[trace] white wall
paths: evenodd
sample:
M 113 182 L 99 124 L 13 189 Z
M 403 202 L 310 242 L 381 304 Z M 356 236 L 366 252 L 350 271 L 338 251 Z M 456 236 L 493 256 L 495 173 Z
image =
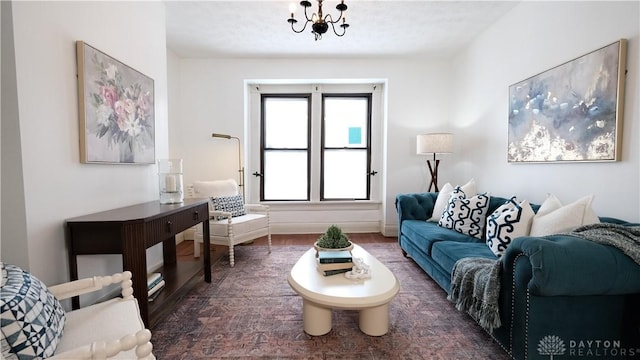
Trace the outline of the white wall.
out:
M 345 60 L 277 59 L 263 60 L 241 59 L 181 59 L 177 69 L 170 69 L 170 73 L 175 71 L 179 72 L 180 89 L 177 101 L 180 105 L 180 118 L 170 120 L 181 123 L 180 139 L 173 139 L 173 132 L 171 143 L 180 149 L 170 151 L 184 158 L 185 183 L 189 184 L 195 180 L 237 178 L 236 143 L 210 138 L 212 131 L 241 137 L 244 144 L 245 94 L 244 81 L 250 79 L 386 79 L 388 96 L 386 124 L 386 167 L 379 172 L 386 185 L 386 192 L 383 196 L 383 227 L 397 222 L 394 202 L 396 194 L 401 192 L 426 191 L 429 179 L 423 158 L 415 154 L 415 139 L 417 134 L 429 131 L 448 131 L 449 65 L 444 61 L 353 59 Z M 246 168 L 247 179 L 258 169 Z M 389 235 L 395 235 L 395 229 L 391 229 Z M 314 215 L 308 215 L 311 223 Z
M 631 221 L 640 221 L 640 129 L 638 57 L 639 47 L 640 10 L 638 2 L 523 2 L 483 33 L 463 52 L 454 59 L 453 85 L 451 111 L 457 140 L 461 138 L 451 159 L 456 164 L 450 178 L 461 183 L 474 176 L 480 190 L 507 197 L 514 195 L 540 204 L 548 193 L 555 193 L 563 203 L 569 203 L 586 194 L 595 194 L 594 209 L 600 216 L 612 216 Z M 628 39 L 627 74 L 621 161 L 613 163 L 507 164 L 506 157 L 507 142 L 508 86 L 621 39 Z
M 13 17 L 20 134 L 12 134 L 21 138 L 22 163 L 24 178 L 24 201 L 27 230 L 26 238 L 2 238 L 3 247 L 13 242 L 27 242 L 28 269 L 47 284 L 58 283 L 69 279 L 68 264 L 63 226 L 65 219 L 158 198 L 157 169 L 156 165 L 109 165 L 81 164 L 79 160 L 79 146 L 75 46 L 75 40 L 82 40 L 126 64 L 153 78 L 155 82 L 156 158 L 162 158 L 168 155 L 167 76 L 165 22 L 165 9 L 162 2 L 13 2 Z M 121 270 L 122 263 L 119 255 L 79 258 L 79 276 L 107 274 Z M 151 263 L 160 261 L 161 248 L 153 248 L 147 259 Z M 12 261 L 3 254 L 3 261 Z
M 243 79 L 322 79 L 375 78 L 388 80 L 388 104 L 384 177 L 385 189 L 382 228 L 389 234 L 393 233 L 397 218 L 393 203 L 397 193 L 425 191 L 430 178 L 424 164 L 425 159 L 415 155 L 415 135 L 429 131 L 451 131 L 455 133 L 455 154 L 443 157 L 439 170 L 439 182 L 463 183 L 473 176 L 481 190 L 502 196 L 517 195 L 539 204 L 549 191 L 566 203 L 586 194 L 595 194 L 594 208 L 598 214 L 636 221 L 640 218 L 640 168 L 638 110 L 638 2 L 523 2 L 479 36 L 462 52 L 449 62 L 404 59 L 382 60 L 375 59 L 327 60 L 295 59 L 285 60 L 217 59 L 180 59 L 175 70 L 179 75 L 180 120 L 182 128 L 179 139 L 171 143 L 185 160 L 185 183 L 204 178 L 216 179 L 236 176 L 234 144 L 212 141 L 209 133 L 216 132 L 244 136 Z M 629 38 L 628 68 L 622 162 L 612 163 L 532 164 L 508 165 L 506 161 L 507 131 L 507 98 L 509 85 L 615 41 L 620 38 Z M 246 169 L 247 176 L 257 169 Z
M 2 178 L 1 183 L 1 206 L 3 210 L 0 215 L 2 226 L 0 239 L 25 239 L 27 234 L 24 200 L 23 174 L 21 161 L 22 155 L 19 132 L 20 128 L 18 112 L 17 91 L 17 82 L 15 70 L 15 58 L 13 38 L 12 3 L 4 0 L 0 5 L 2 9 L 2 58 L 1 62 L 2 70 L 2 87 L 1 128 L 2 132 L 1 155 Z M 0 252 L 4 257 L 10 257 L 16 266 L 28 266 L 29 261 L 26 241 L 17 241 L 7 242 L 3 241 L 0 247 Z
M 181 108 L 179 99 L 180 87 L 180 60 L 174 52 L 167 48 L 167 76 L 168 98 L 170 100 L 168 103 L 168 127 L 170 136 L 169 137 L 169 158 L 183 158 L 179 141 L 184 137 L 183 132 L 185 128 L 182 124 L 186 121 L 181 115 Z
M 599 214 L 640 221 L 640 118 L 638 86 L 639 11 L 637 2 L 612 3 L 590 2 L 523 2 L 479 37 L 450 65 L 446 62 L 404 59 L 298 60 L 252 60 L 248 59 L 210 60 L 178 59 L 166 51 L 164 6 L 158 2 L 12 2 L 16 68 L 17 114 L 13 114 L 13 133 L 5 133 L 3 112 L 2 147 L 9 136 L 17 136 L 20 156 L 8 165 L 22 166 L 23 190 L 6 203 L 2 193 L 2 248 L 18 249 L 13 258 L 26 259 L 30 270 L 50 285 L 68 279 L 68 265 L 63 227 L 66 218 L 158 198 L 156 166 L 87 165 L 79 163 L 75 41 L 81 39 L 155 79 L 156 156 L 185 158 L 185 183 L 202 178 L 235 177 L 234 145 L 215 142 L 209 137 L 212 131 L 243 135 L 244 79 L 331 79 L 364 78 L 387 79 L 388 89 L 386 168 L 380 173 L 386 184 L 384 222 L 388 229 L 397 221 L 393 201 L 397 193 L 425 191 L 429 178 L 422 158 L 415 154 L 415 136 L 421 132 L 450 130 L 456 132 L 456 153 L 444 159 L 440 167 L 440 181 L 462 182 L 475 176 L 480 188 L 505 197 L 514 194 L 540 203 L 546 192 L 555 192 L 565 203 L 590 192 L 596 195 L 594 206 Z M 506 163 L 507 89 L 513 83 L 624 37 L 629 39 L 628 67 L 622 161 L 615 163 L 510 165 Z M 117 256 L 81 259 L 81 276 L 118 271 L 122 263 Z M 7 209 L 24 209 L 21 232 L 20 222 L 4 222 Z M 171 154 L 168 149 L 169 135 L 167 95 L 168 77 L 171 81 Z M 227 163 L 217 154 L 229 152 Z M 7 169 L 3 156 L 3 187 Z M 159 259 L 155 250 L 149 263 Z M 3 251 L 2 260 L 13 261 Z

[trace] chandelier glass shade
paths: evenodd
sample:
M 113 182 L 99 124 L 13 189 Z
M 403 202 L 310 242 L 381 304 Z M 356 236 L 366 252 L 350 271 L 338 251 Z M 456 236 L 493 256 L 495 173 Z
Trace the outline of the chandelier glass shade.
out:
M 295 19 L 294 12 L 294 8 L 290 9 L 291 17 L 287 20 L 291 25 L 292 30 L 296 33 L 300 33 L 304 31 L 309 23 L 311 23 L 311 29 L 316 41 L 322 38 L 322 35 L 328 31 L 330 25 L 335 35 L 341 37 L 346 33 L 346 29 L 350 26 L 346 22 L 345 11 L 347 10 L 347 6 L 343 0 L 335 8 L 340 12 L 338 17 L 335 21 L 331 14 L 324 15 L 322 10 L 323 0 L 317 0 L 318 4 L 318 11 L 309 16 L 307 10 L 312 5 L 310 1 L 305 0 L 300 2 L 300 4 L 304 9 L 305 16 L 304 25 L 301 29 L 297 30 L 294 25 L 299 21 Z M 336 26 L 342 29 L 341 34 L 336 30 Z

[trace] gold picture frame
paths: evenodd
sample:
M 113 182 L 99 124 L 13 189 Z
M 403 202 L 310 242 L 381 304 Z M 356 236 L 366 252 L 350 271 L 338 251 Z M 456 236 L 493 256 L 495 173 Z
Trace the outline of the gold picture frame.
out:
M 155 122 L 154 99 L 154 80 L 82 41 L 76 41 L 76 51 L 77 63 L 80 158 L 81 163 L 112 164 L 155 164 Z

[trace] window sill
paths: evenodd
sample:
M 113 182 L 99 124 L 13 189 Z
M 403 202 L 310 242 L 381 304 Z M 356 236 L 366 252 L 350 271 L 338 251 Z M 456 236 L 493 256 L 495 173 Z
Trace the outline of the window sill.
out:
M 271 209 L 281 211 L 295 211 L 299 210 L 304 211 L 314 210 L 315 211 L 338 210 L 375 210 L 380 208 L 382 203 L 380 201 L 364 200 L 358 201 L 276 201 L 260 202 L 264 205 L 268 205 Z

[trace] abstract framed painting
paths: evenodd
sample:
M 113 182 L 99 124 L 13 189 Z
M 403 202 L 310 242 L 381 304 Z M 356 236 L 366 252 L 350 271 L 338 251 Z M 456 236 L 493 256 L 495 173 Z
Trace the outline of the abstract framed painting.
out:
M 114 164 L 155 164 L 155 123 L 154 100 L 154 80 L 82 41 L 76 41 L 76 49 L 78 77 L 80 159 L 81 163 Z
M 509 86 L 508 145 L 508 163 L 546 163 L 616 161 L 620 160 L 624 101 L 624 86 L 626 71 L 626 39 L 620 40 L 517 83 Z

